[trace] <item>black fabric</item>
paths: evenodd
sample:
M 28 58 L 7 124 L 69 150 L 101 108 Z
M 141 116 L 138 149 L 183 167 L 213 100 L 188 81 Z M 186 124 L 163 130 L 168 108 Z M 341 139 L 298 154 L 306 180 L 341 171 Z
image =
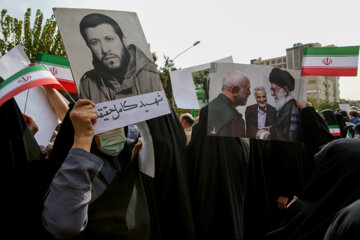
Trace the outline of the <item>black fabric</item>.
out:
M 287 222 L 280 228 L 268 234 L 268 239 L 280 239 L 284 240 L 289 239 L 293 240 L 302 239 L 323 239 L 325 233 L 334 216 L 338 211 L 354 201 L 360 198 L 360 188 L 358 183 L 360 182 L 360 164 L 359 160 L 360 156 L 360 139 L 338 139 L 332 141 L 317 154 L 315 158 L 316 167 L 298 200 L 288 209 L 289 214 Z
M 10 99 L 0 107 L 0 123 L 2 127 L 2 131 L 0 141 L 0 145 L 2 168 L 1 180 L 4 209 L 3 214 L 3 229 L 2 234 L 15 239 L 31 238 L 46 239 L 48 235 L 42 225 L 42 218 L 43 198 L 51 179 L 48 173 L 48 161 L 43 160 L 39 147 L 33 135 L 29 129 L 23 116 L 14 99 Z
M 167 239 L 195 239 L 195 232 L 192 217 L 186 173 L 185 169 L 186 147 L 186 138 L 181 125 L 173 111 L 171 114 L 152 119 L 147 121 L 153 141 L 155 157 L 155 177 L 154 179 L 142 174 L 142 179 L 150 216 L 151 230 L 151 234 L 150 238 L 158 240 Z M 66 157 L 73 143 L 74 130 L 69 115 L 71 108 L 65 118 L 60 129 L 52 151 L 51 160 L 54 164 L 53 169 L 59 168 Z
M 324 117 L 327 124 L 330 125 L 336 125 L 337 123 L 337 121 L 334 114 L 332 110 L 328 109 L 324 109 L 326 110 L 321 111 L 321 113 Z
M 337 213 L 327 231 L 325 235 L 324 240 L 355 240 L 359 239 L 360 233 L 360 199 L 342 209 Z
M 307 107 L 301 110 L 301 116 L 303 128 L 303 132 L 304 142 L 309 152 L 310 156 L 312 156 L 320 150 L 320 147 L 335 139 L 335 137 L 330 133 L 328 128 L 326 124 L 320 116 L 313 107 Z
M 196 232 L 198 239 L 243 239 L 244 231 L 244 216 L 243 218 L 245 196 L 247 175 L 248 153 L 248 146 L 243 139 L 232 137 L 207 136 L 208 105 L 201 109 L 199 122 L 196 132 L 192 137 L 187 149 L 187 162 L 188 168 L 191 200 Z
M 346 125 L 345 121 L 346 122 L 344 117 L 343 117 L 341 113 L 335 113 L 335 117 L 338 124 L 340 128 L 341 133 L 341 137 L 345 138 L 346 137 L 346 133 L 345 129 Z
M 302 191 L 314 169 L 314 161 L 313 156 L 320 148 L 323 145 L 334 139 L 324 122 L 314 109 L 311 107 L 302 109 L 301 116 L 302 128 L 306 143 L 278 141 L 266 141 L 250 139 L 250 158 L 248 170 L 248 189 L 246 201 L 245 238 L 250 240 L 257 239 L 264 239 L 267 232 L 278 228 L 285 216 L 285 213 L 277 208 L 276 199 L 280 196 L 288 197 L 290 201 L 294 195 L 299 195 Z
M 271 134 L 270 136 L 271 140 L 295 141 L 302 141 L 303 137 L 302 134 L 300 114 L 300 110 L 297 106 L 296 99 L 291 99 L 286 102 L 282 108 L 278 111 L 274 126 L 270 130 Z
M 250 139 L 250 158 L 248 170 L 248 191 L 246 200 L 245 239 L 264 239 L 266 233 L 277 228 L 280 224 L 284 216 L 284 211 L 278 209 L 276 201 L 279 196 L 287 197 L 290 201 L 294 195 L 300 194 L 312 170 L 312 163 L 307 154 L 304 144 L 297 142 L 273 141 L 267 141 Z
M 155 178 L 153 179 L 147 176 L 143 175 L 143 180 L 150 213 L 152 233 L 152 239 L 156 240 L 167 239 L 175 240 L 190 239 L 196 239 L 194 226 L 191 209 L 186 169 L 186 136 L 178 119 L 173 110 L 171 114 L 152 119 L 147 121 L 153 141 L 155 157 Z
M 150 232 L 149 228 L 150 224 L 149 215 L 140 173 L 138 169 L 137 158 L 130 162 L 131 150 L 134 143 L 130 145 L 126 143 L 118 158 L 121 160 L 122 169 L 117 175 L 111 184 L 99 198 L 89 205 L 88 215 L 89 219 L 88 224 L 84 232 L 75 239 L 148 239 Z M 70 108 L 63 121 L 54 144 L 53 150 L 50 158 L 52 175 L 58 170 L 65 159 L 69 151 L 73 144 L 74 135 L 74 131 L 70 115 L 73 104 L 71 104 Z M 94 140 L 91 147 L 91 152 L 113 165 L 111 160 L 115 159 L 100 152 L 97 147 Z M 99 175 L 100 179 L 103 176 Z
M 83 235 L 84 239 L 149 239 L 150 229 L 150 222 L 146 200 L 137 163 L 137 157 L 125 165 L 101 196 L 92 203 L 90 204 L 88 212 L 89 222 Z

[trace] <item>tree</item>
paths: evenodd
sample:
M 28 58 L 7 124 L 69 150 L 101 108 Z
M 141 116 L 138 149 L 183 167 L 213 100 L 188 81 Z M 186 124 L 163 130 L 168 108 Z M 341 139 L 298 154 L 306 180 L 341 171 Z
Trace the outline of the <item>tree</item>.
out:
M 19 44 L 22 45 L 31 62 L 35 62 L 35 57 L 38 52 L 46 53 L 61 56 L 65 56 L 65 51 L 61 40 L 60 33 L 57 27 L 54 15 L 53 15 L 43 23 L 44 17 L 42 12 L 38 9 L 36 12 L 36 17 L 31 28 L 31 9 L 28 8 L 24 16 L 24 20 L 19 20 L 8 15 L 6 9 L 2 9 L 0 19 L 0 27 L 1 31 L 0 38 L 0 56 L 5 54 L 14 47 Z

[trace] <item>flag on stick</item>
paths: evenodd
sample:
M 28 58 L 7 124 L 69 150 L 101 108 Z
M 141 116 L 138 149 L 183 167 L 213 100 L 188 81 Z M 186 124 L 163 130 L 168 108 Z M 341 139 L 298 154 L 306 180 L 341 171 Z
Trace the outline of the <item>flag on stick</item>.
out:
M 35 65 L 26 68 L 18 72 L 7 79 L 0 84 L 0 106 L 8 100 L 21 92 L 33 87 L 42 86 L 53 87 L 51 88 L 57 87 L 61 87 L 61 86 L 54 76 L 53 76 L 45 66 L 41 65 Z
M 359 50 L 359 46 L 352 46 L 348 47 L 310 47 L 304 49 L 304 54 L 302 64 L 302 70 L 301 75 L 304 76 L 310 75 L 311 76 L 357 76 L 358 62 Z
M 36 58 L 36 63 L 39 64 L 45 65 L 54 76 L 65 89 L 65 90 L 69 92 L 76 93 L 76 88 L 75 83 L 73 79 L 72 74 L 70 70 L 69 64 L 66 57 L 59 56 L 42 53 L 37 53 Z M 54 87 L 59 90 L 64 90 L 61 86 L 59 87 Z

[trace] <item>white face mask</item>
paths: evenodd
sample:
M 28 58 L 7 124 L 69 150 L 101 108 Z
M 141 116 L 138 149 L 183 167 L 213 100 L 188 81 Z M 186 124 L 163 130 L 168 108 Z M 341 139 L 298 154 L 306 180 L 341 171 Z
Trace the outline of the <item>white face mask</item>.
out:
M 111 156 L 116 156 L 121 152 L 124 147 L 126 140 L 126 138 L 123 127 L 119 129 L 117 129 L 103 133 L 99 135 L 100 145 L 99 150 L 104 153 Z

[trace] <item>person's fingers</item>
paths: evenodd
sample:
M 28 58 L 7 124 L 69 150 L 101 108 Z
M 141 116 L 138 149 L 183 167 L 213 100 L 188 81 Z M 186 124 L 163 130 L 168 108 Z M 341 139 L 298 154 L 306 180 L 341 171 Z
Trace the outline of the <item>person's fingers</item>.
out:
M 75 103 L 74 107 L 75 108 L 73 109 L 78 108 L 84 105 L 93 105 L 91 106 L 95 107 L 95 102 L 94 104 L 91 100 L 87 99 L 80 99 Z
M 142 142 L 140 141 L 137 143 L 136 143 L 132 151 L 131 158 L 132 159 L 139 153 L 142 147 Z

